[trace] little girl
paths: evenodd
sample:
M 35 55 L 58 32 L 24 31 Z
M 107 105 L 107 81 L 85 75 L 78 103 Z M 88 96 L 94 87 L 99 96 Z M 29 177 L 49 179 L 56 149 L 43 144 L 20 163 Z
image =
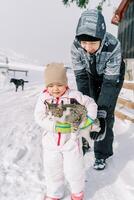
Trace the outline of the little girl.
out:
M 84 165 L 81 141 L 82 140 L 81 133 L 82 127 L 81 123 L 77 129 L 78 130 L 74 130 L 71 123 L 66 121 L 61 120 L 54 116 L 49 114 L 47 104 L 44 102 L 52 103 L 52 101 L 54 105 L 65 104 L 69 104 L 71 99 L 75 100 L 86 108 L 87 112 L 87 116 L 88 126 L 92 124 L 97 115 L 97 106 L 93 99 L 87 96 L 76 90 L 69 89 L 67 79 L 66 70 L 63 63 L 52 63 L 48 64 L 45 70 L 45 82 L 46 88 L 39 97 L 35 110 L 35 120 L 38 124 L 38 125 L 44 129 L 44 133 L 42 138 L 43 152 L 43 160 L 44 164 L 45 176 L 47 191 L 46 195 L 45 200 L 59 200 L 64 197 L 65 185 L 64 187 L 65 177 L 68 182 L 70 187 L 72 200 L 83 200 L 84 196 L 84 186 L 85 178 Z

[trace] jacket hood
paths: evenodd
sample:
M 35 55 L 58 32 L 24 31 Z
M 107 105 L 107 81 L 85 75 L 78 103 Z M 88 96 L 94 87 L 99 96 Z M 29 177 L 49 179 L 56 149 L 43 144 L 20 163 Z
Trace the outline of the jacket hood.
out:
M 104 18 L 101 12 L 97 10 L 93 9 L 89 10 L 87 10 L 82 13 L 77 26 L 76 32 L 76 36 L 82 35 L 83 34 L 95 37 L 100 39 L 103 40 L 106 32 L 106 26 Z

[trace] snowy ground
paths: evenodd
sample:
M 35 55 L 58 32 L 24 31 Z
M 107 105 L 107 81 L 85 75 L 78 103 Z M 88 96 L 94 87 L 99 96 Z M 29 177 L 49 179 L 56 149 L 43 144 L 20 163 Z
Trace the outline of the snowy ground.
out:
M 41 137 L 42 130 L 34 123 L 33 112 L 38 95 L 43 89 L 43 72 L 31 71 L 30 72 L 29 76 L 24 78 L 30 81 L 27 83 L 24 91 L 22 91 L 20 87 L 17 93 L 15 91 L 14 85 L 7 85 L 4 89 L 0 91 L 0 200 L 42 200 L 45 192 L 45 182 L 43 172 L 42 160 Z M 103 171 L 95 171 L 92 167 L 94 159 L 92 149 L 85 157 L 86 177 L 85 200 L 134 200 L 134 125 L 127 121 L 122 122 L 116 118 L 115 128 L 114 156 L 107 161 L 107 168 Z M 69 74 L 69 84 L 75 88 L 75 84 L 71 71 Z M 71 198 L 67 195 L 66 200 Z M 90 144 L 93 148 L 93 143 Z

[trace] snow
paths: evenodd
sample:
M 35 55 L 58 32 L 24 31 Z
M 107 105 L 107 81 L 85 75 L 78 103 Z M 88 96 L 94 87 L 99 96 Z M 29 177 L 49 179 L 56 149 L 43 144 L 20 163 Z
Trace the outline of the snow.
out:
M 9 81 L 12 76 L 11 72 L 8 76 L 8 83 L 0 92 L 0 200 L 43 200 L 45 192 L 45 181 L 43 173 L 41 139 L 42 129 L 35 124 L 33 115 L 34 109 L 39 93 L 44 89 L 43 78 L 43 69 L 38 71 L 34 68 L 29 68 L 29 73 L 27 78 L 22 74 L 16 74 L 17 78 L 22 77 L 30 82 L 25 84 L 24 92 L 20 87 L 16 93 L 15 88 Z M 85 155 L 86 180 L 85 195 L 85 200 L 134 200 L 134 175 L 133 171 L 134 167 L 134 125 L 127 120 L 123 121 L 116 119 L 114 129 L 115 133 L 114 150 L 114 156 L 108 159 L 106 169 L 102 171 L 95 171 L 92 166 L 94 161 L 93 148 L 93 143 L 91 140 L 90 144 L 92 148 L 90 152 Z M 69 85 L 74 88 L 76 87 L 72 71 L 68 68 Z M 68 189 L 65 198 L 66 200 L 70 200 L 69 193 Z

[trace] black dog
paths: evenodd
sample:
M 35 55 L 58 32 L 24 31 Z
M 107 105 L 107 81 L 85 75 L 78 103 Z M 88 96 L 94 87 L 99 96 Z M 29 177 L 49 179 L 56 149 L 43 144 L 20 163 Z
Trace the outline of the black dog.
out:
M 19 86 L 22 86 L 22 90 L 24 90 L 24 83 L 29 81 L 24 81 L 23 79 L 19 79 L 11 78 L 10 80 L 10 84 L 12 81 L 14 83 L 16 88 L 16 93 L 17 91 Z

